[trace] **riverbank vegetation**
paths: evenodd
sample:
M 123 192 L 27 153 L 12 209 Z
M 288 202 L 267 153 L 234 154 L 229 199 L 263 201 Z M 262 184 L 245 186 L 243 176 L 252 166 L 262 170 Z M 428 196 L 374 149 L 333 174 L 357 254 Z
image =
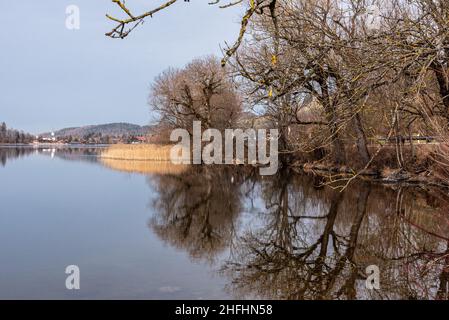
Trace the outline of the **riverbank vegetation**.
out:
M 189 127 L 190 121 L 199 120 L 207 127 L 233 126 L 251 123 L 279 129 L 280 135 L 279 145 L 284 165 L 308 165 L 329 168 L 334 172 L 351 172 L 353 176 L 366 172 L 389 173 L 392 180 L 400 180 L 410 176 L 433 177 L 444 183 L 449 181 L 449 10 L 447 0 L 339 0 L 335 1 L 285 0 L 257 0 L 246 3 L 240 33 L 236 42 L 225 50 L 225 58 L 220 62 L 211 58 L 196 60 L 182 69 L 170 69 L 157 78 L 151 92 L 150 105 L 160 116 L 160 127 L 166 132 L 169 127 Z M 122 27 L 142 21 L 146 15 L 121 22 Z M 108 35 L 124 37 L 129 35 L 120 28 Z

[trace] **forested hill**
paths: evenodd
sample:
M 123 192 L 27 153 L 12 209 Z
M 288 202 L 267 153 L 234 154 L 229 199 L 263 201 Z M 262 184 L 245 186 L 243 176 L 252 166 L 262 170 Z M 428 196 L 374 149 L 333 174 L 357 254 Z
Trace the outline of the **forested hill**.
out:
M 66 137 L 70 136 L 75 137 L 83 137 L 88 135 L 97 134 L 112 136 L 131 135 L 143 135 L 147 134 L 150 129 L 150 126 L 142 126 L 134 124 L 126 123 L 111 123 L 109 124 L 91 125 L 79 127 L 64 128 L 54 132 L 56 137 Z M 41 136 L 48 136 L 51 134 L 48 132 L 46 133 L 42 133 Z

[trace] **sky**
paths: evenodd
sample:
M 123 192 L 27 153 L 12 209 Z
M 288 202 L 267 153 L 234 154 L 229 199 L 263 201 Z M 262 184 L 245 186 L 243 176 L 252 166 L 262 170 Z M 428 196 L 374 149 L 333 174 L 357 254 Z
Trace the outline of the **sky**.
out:
M 238 35 L 241 7 L 223 9 L 208 5 L 209 0 L 179 1 L 171 7 L 149 19 L 123 40 L 110 38 L 105 36 L 114 26 L 104 15 L 108 13 L 120 16 L 120 12 L 110 0 L 50 0 L 40 1 L 32 0 L 10 1 L 1 0 L 0 5 L 2 16 L 2 27 L 0 31 L 0 122 L 6 122 L 9 127 L 36 134 L 68 127 L 115 122 L 128 122 L 143 125 L 149 123 L 152 118 L 147 102 L 151 83 L 158 74 L 170 66 L 181 67 L 196 57 L 212 54 L 222 57 L 221 48 L 226 43 L 232 43 Z M 66 7 L 74 4 L 80 9 L 80 30 L 70 30 L 66 28 Z M 162 0 L 128 0 L 126 5 L 137 13 L 152 8 Z

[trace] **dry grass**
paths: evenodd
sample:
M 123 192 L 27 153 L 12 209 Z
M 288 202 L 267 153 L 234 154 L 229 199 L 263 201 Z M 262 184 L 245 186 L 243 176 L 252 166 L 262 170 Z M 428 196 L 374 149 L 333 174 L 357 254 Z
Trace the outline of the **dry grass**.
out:
M 103 164 L 112 169 L 127 172 L 149 174 L 181 174 L 189 167 L 186 165 L 176 165 L 171 163 L 170 158 L 171 145 L 167 145 L 143 144 L 145 145 L 114 145 L 103 151 L 100 157 Z
M 170 154 L 171 146 L 169 145 L 141 144 L 143 145 L 124 145 L 120 144 L 118 145 L 114 145 L 104 150 L 101 154 L 102 159 L 129 160 L 133 160 L 158 161 L 170 161 Z

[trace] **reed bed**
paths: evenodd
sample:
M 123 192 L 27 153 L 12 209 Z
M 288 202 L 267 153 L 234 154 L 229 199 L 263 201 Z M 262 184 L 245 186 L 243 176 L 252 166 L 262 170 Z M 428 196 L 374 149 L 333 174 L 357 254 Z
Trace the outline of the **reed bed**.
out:
M 114 145 L 104 150 L 101 154 L 102 159 L 128 160 L 147 161 L 170 161 L 170 154 L 171 146 L 169 145 L 141 144 L 143 145 L 124 145 L 120 144 L 118 145 Z
M 145 144 L 143 145 L 113 145 L 102 151 L 101 156 L 100 154 L 101 161 L 105 166 L 115 170 L 132 173 L 153 174 L 181 174 L 187 169 L 188 165 L 176 165 L 171 163 L 170 158 L 171 145 L 163 145 Z

